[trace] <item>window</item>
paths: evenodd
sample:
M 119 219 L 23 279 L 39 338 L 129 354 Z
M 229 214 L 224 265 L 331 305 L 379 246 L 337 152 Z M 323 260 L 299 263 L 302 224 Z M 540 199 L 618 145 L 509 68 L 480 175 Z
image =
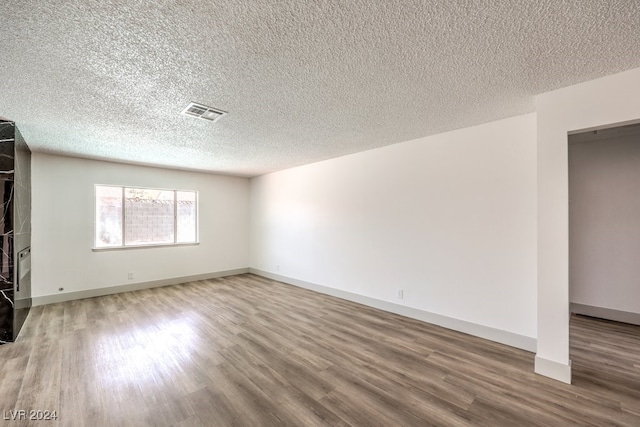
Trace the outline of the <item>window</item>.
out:
M 197 191 L 186 191 L 95 185 L 95 247 L 100 248 L 197 243 Z

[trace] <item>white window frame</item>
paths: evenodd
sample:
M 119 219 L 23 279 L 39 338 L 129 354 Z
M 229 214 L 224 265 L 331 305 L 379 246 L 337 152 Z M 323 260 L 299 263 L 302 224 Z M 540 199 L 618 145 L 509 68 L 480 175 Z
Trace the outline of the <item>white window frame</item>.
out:
M 94 184 L 93 207 L 93 219 L 94 223 L 93 232 L 93 251 L 105 251 L 129 249 L 135 249 L 159 247 L 188 246 L 199 245 L 199 220 L 200 216 L 199 211 L 199 191 L 194 190 L 176 189 L 171 189 L 151 187 L 130 186 L 126 185 L 98 184 Z M 174 217 L 174 243 L 151 243 L 125 244 L 126 239 L 125 196 L 125 189 L 163 191 L 170 191 L 174 192 Z M 122 189 L 122 223 L 121 228 L 122 238 L 122 245 L 114 246 L 97 246 L 97 229 L 98 225 L 97 216 L 97 187 L 109 187 Z M 178 235 L 177 230 L 177 192 L 188 192 L 195 193 L 196 201 L 195 242 L 177 242 Z

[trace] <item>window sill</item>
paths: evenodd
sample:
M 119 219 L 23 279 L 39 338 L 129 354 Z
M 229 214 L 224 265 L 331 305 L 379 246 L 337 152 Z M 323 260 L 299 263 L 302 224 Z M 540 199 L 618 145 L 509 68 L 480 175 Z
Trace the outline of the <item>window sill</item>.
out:
M 198 241 L 194 243 L 179 243 L 157 244 L 147 244 L 131 246 L 120 246 L 98 247 L 93 247 L 92 250 L 94 252 L 98 252 L 111 251 L 143 249 L 151 248 L 168 247 L 196 246 L 200 244 Z

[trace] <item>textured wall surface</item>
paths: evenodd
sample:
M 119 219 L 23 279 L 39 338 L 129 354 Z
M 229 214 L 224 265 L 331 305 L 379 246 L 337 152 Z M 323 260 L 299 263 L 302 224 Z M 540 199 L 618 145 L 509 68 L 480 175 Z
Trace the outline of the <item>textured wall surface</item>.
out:
M 0 114 L 16 121 L 34 151 L 248 175 L 259 174 L 534 111 L 533 95 L 639 66 L 640 4 L 637 0 L 586 1 L 580 0 L 445 1 L 351 1 L 323 0 L 310 2 L 259 0 L 179 1 L 80 0 L 71 2 L 23 0 L 3 3 L 0 33 L 2 47 Z M 215 124 L 178 115 L 190 100 L 204 103 L 230 112 Z
M 174 242 L 174 206 L 172 202 L 159 203 L 155 203 L 151 201 L 137 201 L 125 199 L 125 241 L 129 244 L 166 241 L 169 242 Z

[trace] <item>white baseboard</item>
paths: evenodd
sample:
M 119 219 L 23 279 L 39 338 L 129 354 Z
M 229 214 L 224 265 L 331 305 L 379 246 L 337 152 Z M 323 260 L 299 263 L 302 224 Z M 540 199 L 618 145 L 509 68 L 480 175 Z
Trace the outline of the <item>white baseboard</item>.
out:
M 249 268 L 242 268 L 240 269 L 228 270 L 203 274 L 166 279 L 144 282 L 80 291 L 34 297 L 32 299 L 32 305 L 36 306 L 56 303 L 80 299 L 102 296 L 125 292 L 152 288 L 210 279 L 247 273 L 249 272 Z
M 535 353 L 538 341 L 534 338 L 449 317 L 386 301 L 377 299 L 300 280 L 257 269 L 249 268 L 250 273 L 321 293 L 347 300 L 429 323 L 482 338 Z
M 572 302 L 570 305 L 571 312 L 577 314 L 604 319 L 637 325 L 640 325 L 640 313 L 636 313 L 601 307 L 586 305 Z
M 543 358 L 537 355 L 535 356 L 535 367 L 534 369 L 535 373 L 569 384 L 571 384 L 571 379 L 572 375 L 571 370 L 571 360 L 569 364 L 565 364 Z

